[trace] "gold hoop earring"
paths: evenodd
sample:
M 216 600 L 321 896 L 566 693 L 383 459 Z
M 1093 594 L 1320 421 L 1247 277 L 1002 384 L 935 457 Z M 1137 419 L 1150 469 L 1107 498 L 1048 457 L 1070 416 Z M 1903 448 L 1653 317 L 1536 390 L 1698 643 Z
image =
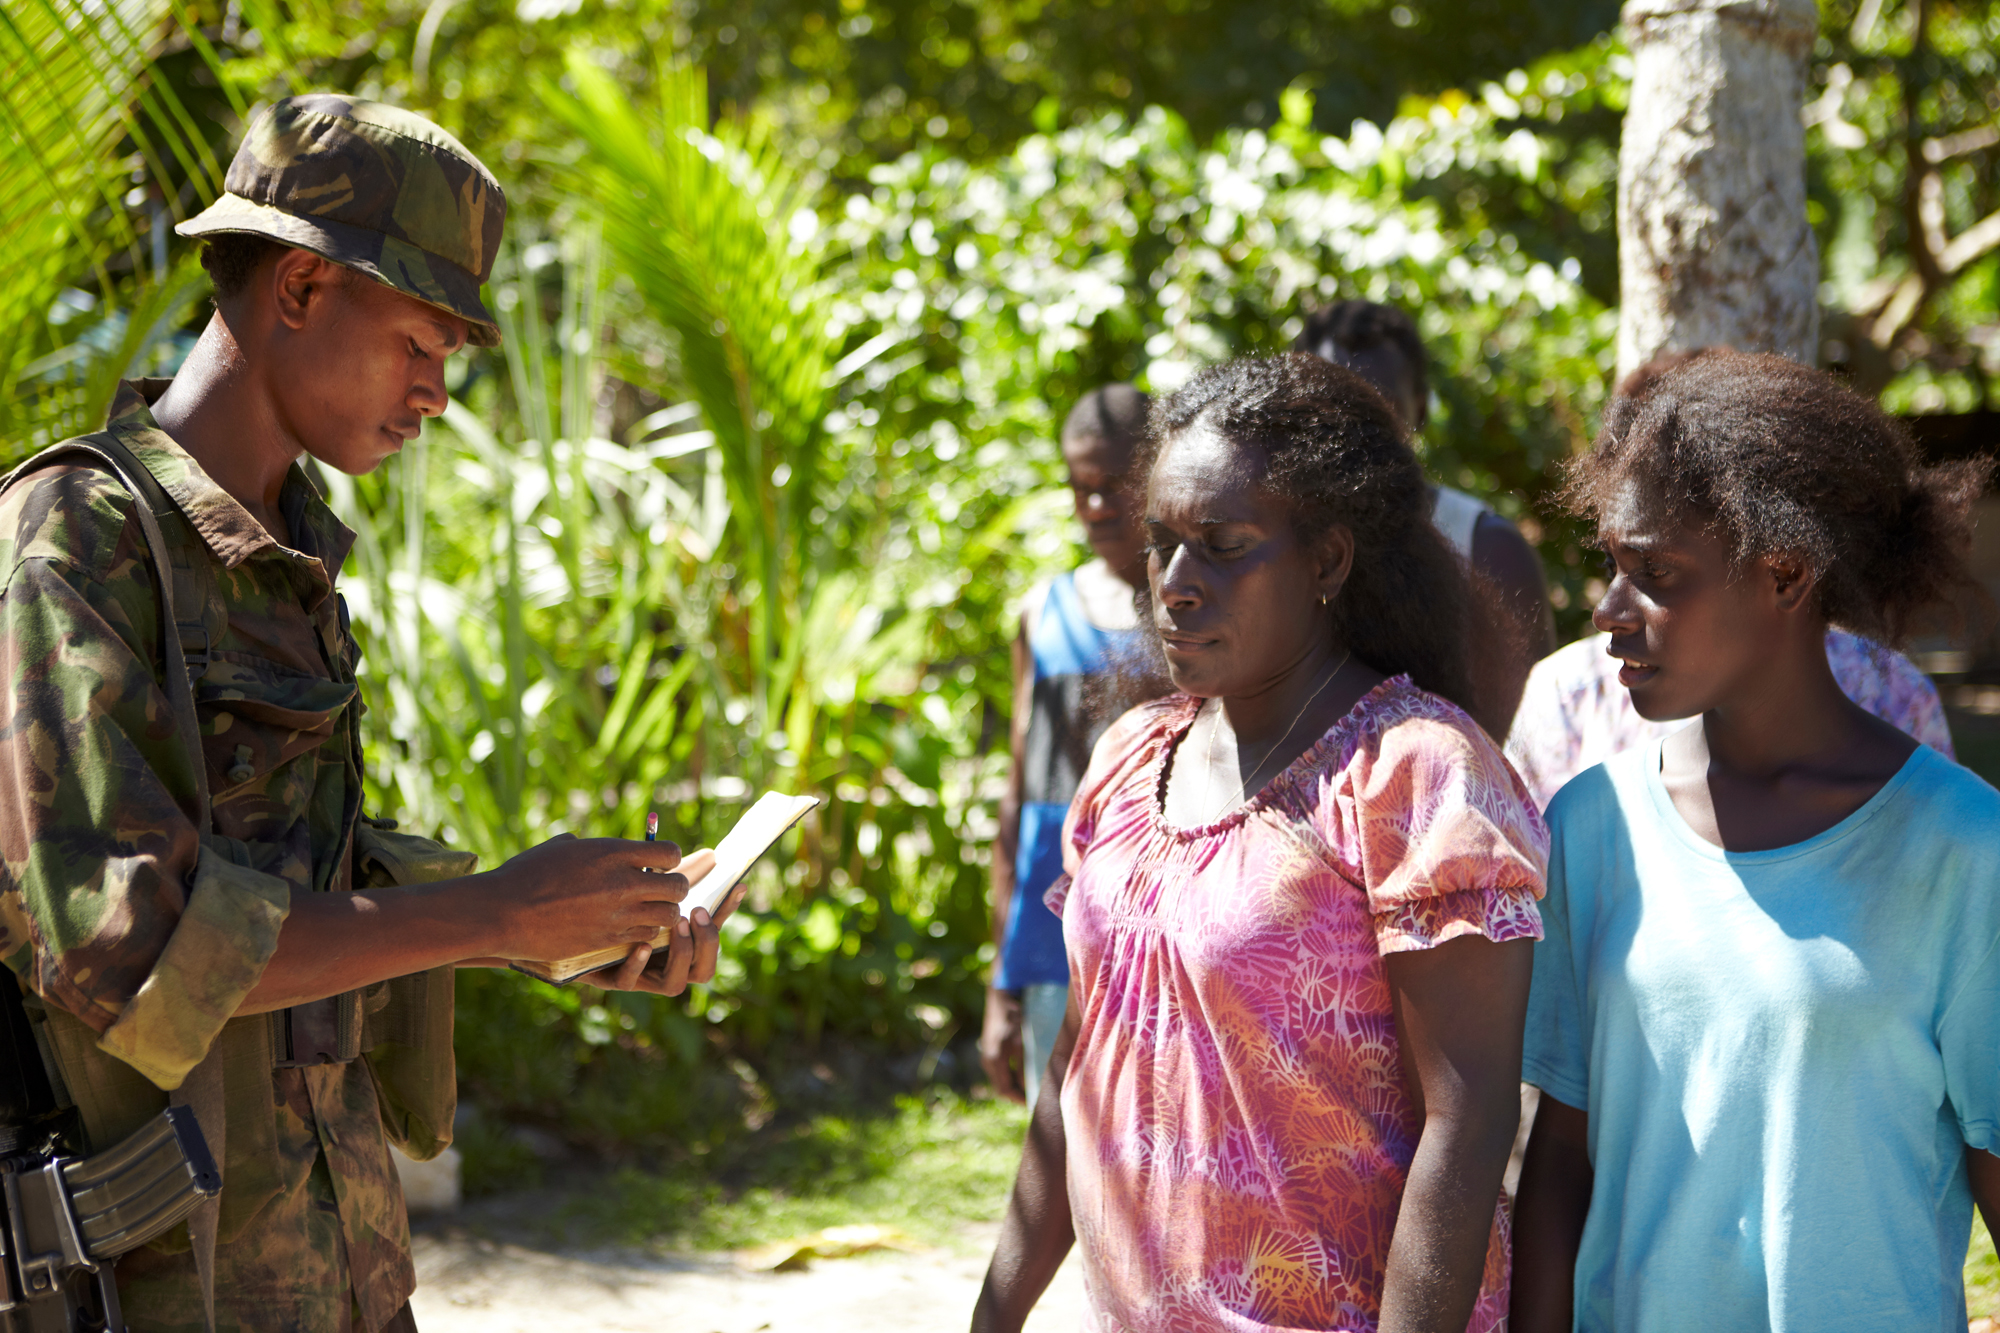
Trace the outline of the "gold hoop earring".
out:
M 1323 607 L 1327 606 L 1329 599 L 1324 593 L 1319 600 L 1321 606 Z

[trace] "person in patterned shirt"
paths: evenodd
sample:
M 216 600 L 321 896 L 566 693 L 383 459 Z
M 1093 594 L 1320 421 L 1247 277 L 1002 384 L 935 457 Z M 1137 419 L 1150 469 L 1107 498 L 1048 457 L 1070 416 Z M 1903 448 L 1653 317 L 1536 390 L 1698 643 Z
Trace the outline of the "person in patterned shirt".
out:
M 363 817 L 356 652 L 335 580 L 353 541 L 299 466 L 305 456 L 355 475 L 371 470 L 446 406 L 442 363 L 468 341 L 493 345 L 499 333 L 477 295 L 500 239 L 505 203 L 486 169 L 434 124 L 382 105 L 316 94 L 278 102 L 254 124 L 227 177 L 228 195 L 181 230 L 206 237 L 217 310 L 177 378 L 122 385 L 99 447 L 128 450 L 169 501 L 157 517 L 176 568 L 188 560 L 207 596 L 164 625 L 160 589 L 187 586 L 155 567 L 134 497 L 109 471 L 60 459 L 19 477 L 0 500 L 0 953 L 78 1118 L 69 1151 L 102 1151 L 175 1098 L 194 1110 L 223 1170 L 221 1199 L 117 1263 L 116 1278 L 131 1326 L 146 1330 L 409 1330 L 413 1274 L 405 1209 L 388 1146 L 430 1156 L 451 1136 L 450 967 L 509 959 L 547 960 L 630 943 L 627 961 L 599 983 L 674 993 L 714 971 L 716 923 L 679 916 L 680 861 L 672 843 L 557 839 L 475 877 L 471 860 Z M 356 1034 L 408 978 L 437 986 L 428 1036 L 406 1030 L 363 1052 Z M 179 635 L 191 676 L 201 746 L 192 753 L 177 723 L 167 635 Z M 441 1087 L 409 1081 L 411 1060 L 442 1060 Z M 400 1098 L 428 1085 L 422 1107 Z
M 1047 1070 L 1006 1220 L 972 1323 L 975 1333 L 1017 1331 L 1072 1243 L 1082 1251 L 1092 1333 L 1222 1333 L 1322 1329 L 1489 1333 L 1505 1326 L 1509 1243 L 1502 1177 L 1517 1118 L 1518 1059 L 1547 846 L 1544 824 L 1498 748 L 1463 707 L 1473 697 L 1468 574 L 1428 517 L 1432 500 L 1392 407 L 1354 372 L 1295 353 L 1208 368 L 1157 409 L 1145 458 L 1150 619 L 1178 694 L 1130 710 L 1099 741 L 1064 828 L 1064 870 L 1045 898 L 1062 920 L 1072 979 L 1069 1012 Z

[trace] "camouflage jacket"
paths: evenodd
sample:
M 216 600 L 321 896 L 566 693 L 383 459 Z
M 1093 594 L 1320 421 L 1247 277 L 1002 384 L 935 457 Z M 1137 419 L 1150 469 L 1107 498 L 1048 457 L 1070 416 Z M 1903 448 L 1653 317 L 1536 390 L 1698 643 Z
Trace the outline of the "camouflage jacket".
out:
M 42 1003 L 75 1016 L 97 1034 L 97 1045 L 162 1088 L 174 1088 L 211 1045 L 260 975 L 276 934 L 201 924 L 196 959 L 182 942 L 173 967 L 160 957 L 183 923 L 188 878 L 201 844 L 193 776 L 159 679 L 158 597 L 130 494 L 103 471 L 60 465 L 29 475 L 0 502 L 0 958 Z M 333 584 L 353 538 L 296 468 L 279 498 L 294 547 L 282 546 L 155 424 L 147 408 L 166 382 L 122 385 L 109 428 L 152 470 L 204 540 L 227 618 L 196 691 L 214 827 L 235 861 L 271 877 L 271 896 L 351 889 L 362 788 L 354 650 Z M 365 1061 L 269 1069 L 268 1123 L 245 1124 L 233 1093 L 224 1158 L 223 1230 L 216 1254 L 217 1327 L 260 1331 L 377 1329 L 405 1303 L 414 1285 L 403 1199 L 383 1133 L 374 1081 Z M 140 1249 L 119 1262 L 118 1285 L 135 1329 L 201 1329 L 204 1315 L 193 1261 L 180 1228 L 179 1244 Z

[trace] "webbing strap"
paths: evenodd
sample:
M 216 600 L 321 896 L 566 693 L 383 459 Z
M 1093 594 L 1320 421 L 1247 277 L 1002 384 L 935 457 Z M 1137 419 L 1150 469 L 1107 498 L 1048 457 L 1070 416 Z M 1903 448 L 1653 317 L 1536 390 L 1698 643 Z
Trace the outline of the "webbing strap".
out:
M 175 584 L 184 578 L 195 587 L 202 575 L 189 564 L 176 564 L 162 532 L 157 515 L 178 514 L 178 507 L 151 472 L 115 435 L 104 432 L 59 443 L 29 459 L 0 481 L 0 493 L 30 473 L 79 455 L 111 473 L 137 501 L 134 508 L 154 569 L 160 600 L 160 654 L 170 710 L 174 715 L 193 768 L 197 796 L 196 829 L 204 833 L 210 828 L 212 809 L 186 648 L 191 636 L 201 644 L 198 659 L 205 670 L 208 658 L 208 636 L 200 605 L 189 608 L 195 619 L 183 624 L 175 600 Z
M 212 823 L 212 806 L 187 655 L 174 596 L 177 570 L 157 517 L 175 511 L 174 503 L 147 467 L 120 441 L 106 432 L 54 445 L 23 464 L 0 483 L 0 493 L 28 473 L 81 454 L 111 473 L 135 499 L 134 509 L 153 565 L 160 598 L 161 660 L 169 704 L 193 769 L 197 799 L 196 830 L 205 835 Z M 226 1159 L 226 1121 L 219 1057 L 212 1049 L 170 1098 L 192 1109 L 218 1166 Z M 214 1331 L 214 1255 L 220 1210 L 220 1193 L 205 1199 L 188 1219 L 209 1333 Z M 206 666 L 206 628 L 202 624 L 202 663 Z M 204 608 L 190 607 L 198 625 Z M 180 565 L 178 570 L 193 573 L 191 565 Z

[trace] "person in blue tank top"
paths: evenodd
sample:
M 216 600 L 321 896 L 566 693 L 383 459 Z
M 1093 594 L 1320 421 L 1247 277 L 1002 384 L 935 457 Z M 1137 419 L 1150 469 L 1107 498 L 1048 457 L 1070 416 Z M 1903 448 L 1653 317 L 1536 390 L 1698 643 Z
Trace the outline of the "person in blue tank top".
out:
M 1065 421 L 1060 442 L 1076 513 L 1096 558 L 1033 588 L 1026 602 L 1013 648 L 1014 699 L 1009 787 L 1001 807 L 992 875 L 993 937 L 997 952 L 980 1043 L 981 1060 L 997 1095 L 1031 1104 L 1066 1010 L 1069 978 L 1061 922 L 1043 903 L 1043 894 L 1062 872 L 1061 827 L 1097 738 L 1116 716 L 1109 682 L 1138 643 L 1135 596 L 1146 589 L 1144 538 L 1138 519 L 1139 498 L 1127 492 L 1127 473 L 1146 428 L 1148 397 L 1127 384 L 1112 384 L 1093 390 L 1078 403 Z
M 2000 791 L 1847 698 L 1830 668 L 1824 640 L 1830 624 L 1894 645 L 1939 604 L 1978 590 L 1967 564 L 1971 505 L 1992 471 L 1990 460 L 1923 466 L 1899 426 L 1829 376 L 1774 356 L 1710 353 L 1664 375 L 1646 398 L 1617 413 L 1572 474 L 1570 500 L 1595 523 L 1613 578 L 1593 616 L 1640 717 L 1691 722 L 1579 774 L 1548 805 L 1551 853 L 1526 1026 L 1523 1077 L 1542 1090 L 1515 1209 L 1514 1333 L 1677 1333 L 1690 1329 L 1823 1333 L 1965 1329 L 1963 1270 L 1974 1208 L 2000 1223 Z

